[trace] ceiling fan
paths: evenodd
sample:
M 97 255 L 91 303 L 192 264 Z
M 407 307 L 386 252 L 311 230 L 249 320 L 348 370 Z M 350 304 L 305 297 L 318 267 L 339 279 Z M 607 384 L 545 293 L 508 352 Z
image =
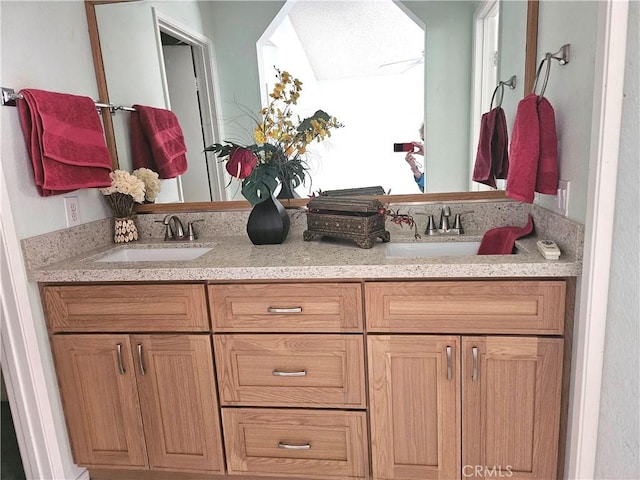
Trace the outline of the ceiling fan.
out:
M 404 73 L 412 68 L 416 66 L 424 63 L 424 52 L 423 50 L 420 57 L 418 57 L 392 62 L 379 65 L 378 69 L 379 68 L 389 67 L 395 65 L 406 65 L 406 68 L 399 73 Z

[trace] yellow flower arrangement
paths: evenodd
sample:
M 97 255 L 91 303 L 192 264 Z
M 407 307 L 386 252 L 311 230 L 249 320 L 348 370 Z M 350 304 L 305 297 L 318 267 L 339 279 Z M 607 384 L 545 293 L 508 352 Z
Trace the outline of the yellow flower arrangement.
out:
M 252 205 L 262 202 L 275 191 L 279 183 L 287 187 L 295 188 L 304 182 L 308 169 L 304 159 L 307 147 L 313 141 L 320 142 L 331 135 L 331 130 L 343 126 L 336 118 L 319 109 L 310 117 L 302 119 L 293 112 L 292 106 L 296 105 L 302 89 L 302 82 L 286 71 L 275 70 L 278 81 L 269 95 L 270 99 L 266 107 L 261 110 L 253 134 L 254 143 L 246 146 L 227 141 L 209 146 L 204 150 L 214 152 L 220 160 L 226 162 L 226 168 L 230 175 L 242 181 L 242 193 Z

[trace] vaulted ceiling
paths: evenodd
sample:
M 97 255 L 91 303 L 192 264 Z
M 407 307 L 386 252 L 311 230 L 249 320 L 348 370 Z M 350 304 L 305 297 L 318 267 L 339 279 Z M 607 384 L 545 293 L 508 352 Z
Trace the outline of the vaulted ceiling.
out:
M 295 3 L 289 14 L 290 20 L 307 55 L 312 68 L 318 80 L 323 80 L 392 74 L 399 73 L 411 67 L 422 63 L 424 46 L 424 30 L 406 14 L 392 0 L 347 0 L 339 1 L 303 0 Z

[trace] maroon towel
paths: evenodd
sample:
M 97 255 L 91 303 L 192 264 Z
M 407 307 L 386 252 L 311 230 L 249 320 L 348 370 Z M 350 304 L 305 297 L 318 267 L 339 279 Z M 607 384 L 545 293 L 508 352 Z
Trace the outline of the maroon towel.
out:
M 554 109 L 546 98 L 542 97 L 538 104 L 539 131 L 540 133 L 540 150 L 537 170 L 536 191 L 543 194 L 553 195 L 557 195 L 558 183 L 559 176 L 558 169 L 558 153 L 556 127 Z
M 514 125 L 510 154 L 511 162 L 511 168 L 507 179 L 506 196 L 528 203 L 533 203 L 535 192 L 551 195 L 557 195 L 558 179 L 557 137 L 554 111 L 547 99 L 531 93 L 519 102 Z
M 511 163 L 507 178 L 506 195 L 511 198 L 529 203 L 533 203 L 537 173 L 540 148 L 540 137 L 537 107 L 538 96 L 533 93 L 523 98 L 518 105 L 515 117 L 509 154 Z
M 472 179 L 474 181 L 488 185 L 496 189 L 496 183 L 492 171 L 492 140 L 495 129 L 496 108 L 483 114 L 481 120 L 477 153 Z
M 482 115 L 477 153 L 472 179 L 477 182 L 496 188 L 496 178 L 505 179 L 508 171 L 508 138 L 505 115 L 502 107 L 497 107 Z
M 66 193 L 81 188 L 107 187 L 112 183 L 109 174 L 112 169 L 112 163 L 105 141 L 101 122 L 93 100 L 87 97 L 30 89 L 21 90 L 23 100 L 18 102 L 19 116 L 34 174 L 34 179 L 40 196 L 48 196 Z
M 509 144 L 508 137 L 506 117 L 503 109 L 499 107 L 499 110 L 496 116 L 495 131 L 492 146 L 492 167 L 493 173 L 496 179 L 506 179 L 508 174 L 509 164 L 509 159 L 508 148 Z
M 533 230 L 533 218 L 529 215 L 527 223 L 524 227 L 500 227 L 489 230 L 483 236 L 477 255 L 502 255 L 511 254 L 515 245 L 515 241 L 519 238 L 530 234 Z
M 182 130 L 175 114 L 169 110 L 155 108 L 146 106 L 134 105 L 136 111 L 131 114 L 130 126 L 132 151 L 132 161 L 134 169 L 143 167 L 158 172 L 159 178 L 164 179 L 173 178 L 187 171 L 186 147 Z

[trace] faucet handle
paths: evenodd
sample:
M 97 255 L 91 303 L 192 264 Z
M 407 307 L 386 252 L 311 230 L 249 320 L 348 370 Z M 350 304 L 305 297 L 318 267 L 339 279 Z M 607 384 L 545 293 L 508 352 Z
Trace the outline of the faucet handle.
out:
M 461 218 L 461 213 L 460 215 L 459 213 L 455 215 L 454 220 L 453 229 L 457 231 L 458 234 L 463 234 L 464 232 L 462 225 Z
M 165 219 L 161 220 L 154 220 L 155 223 L 159 223 L 163 224 L 165 228 L 164 231 L 164 239 L 165 241 L 173 238 L 173 233 L 168 222 L 166 220 L 166 216 Z
M 205 220 L 201 219 L 197 219 L 190 222 L 188 222 L 187 231 L 187 237 L 189 241 L 197 240 L 197 236 L 194 229 L 193 224 L 196 222 L 202 222 Z
M 428 215 L 427 218 L 427 224 L 425 232 L 425 234 L 430 235 L 434 235 L 438 233 L 433 215 Z
M 453 229 L 457 231 L 458 234 L 462 234 L 465 232 L 464 231 L 461 220 L 461 216 L 470 213 L 474 213 L 474 211 L 462 211 L 464 212 L 457 213 L 454 218 L 454 220 Z

